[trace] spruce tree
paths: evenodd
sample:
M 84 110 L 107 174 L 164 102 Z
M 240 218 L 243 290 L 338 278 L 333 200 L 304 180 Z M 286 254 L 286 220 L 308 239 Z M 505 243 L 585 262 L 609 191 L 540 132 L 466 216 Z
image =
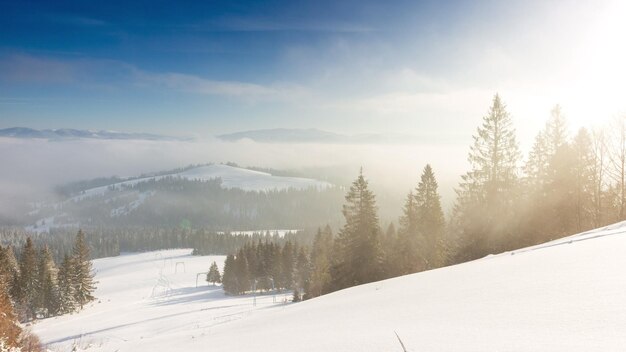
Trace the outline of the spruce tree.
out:
M 459 226 L 459 239 L 464 242 L 461 250 L 465 253 L 461 255 L 465 260 L 479 257 L 495 251 L 502 251 L 507 244 L 503 239 L 510 238 L 514 229 L 513 223 L 514 207 L 513 201 L 518 197 L 518 164 L 520 160 L 520 154 L 511 118 L 497 93 L 488 112 L 483 118 L 482 124 L 478 127 L 473 144 L 470 148 L 468 159 L 471 165 L 471 170 L 462 176 L 462 181 L 457 190 L 457 202 L 455 206 L 454 215 L 460 218 L 454 220 Z
M 223 289 L 226 294 L 238 294 L 238 286 L 236 272 L 235 256 L 231 254 L 226 257 L 223 271 L 223 275 L 222 279 L 223 285 Z
M 416 190 L 415 201 L 418 221 L 417 230 L 419 237 L 418 250 L 424 253 L 420 256 L 426 260 L 426 268 L 432 269 L 443 264 L 443 237 L 445 225 L 445 221 L 443 212 L 440 201 L 440 196 L 438 192 L 438 185 L 432 167 L 427 163 L 421 176 L 421 179 Z
M 410 192 L 407 196 L 403 209 L 403 213 L 399 220 L 398 240 L 395 243 L 395 248 L 392 255 L 393 261 L 389 266 L 392 274 L 391 276 L 397 276 L 404 275 L 418 271 L 424 268 L 426 261 L 421 255 L 418 249 L 418 226 L 419 228 L 418 209 L 414 193 Z
M 291 241 L 288 240 L 284 245 L 281 252 L 281 279 L 282 287 L 288 290 L 293 289 L 294 285 L 294 269 L 295 265 L 294 250 L 294 246 Z
M 39 296 L 38 307 L 42 309 L 42 314 L 46 317 L 52 316 L 58 314 L 60 303 L 60 296 L 57 279 L 58 272 L 50 251 L 46 245 L 40 253 L 38 275 L 39 273 L 38 288 L 38 294 Z
M 250 272 L 247 259 L 244 253 L 243 249 L 240 249 L 237 254 L 235 258 L 235 273 L 237 285 L 236 294 L 243 294 L 250 290 Z
M 18 266 L 16 261 L 11 247 L 10 246 L 4 247 L 0 246 L 0 281 L 4 282 L 7 288 L 9 287 L 14 276 L 16 276 L 18 272 Z
M 310 262 L 307 254 L 304 247 L 300 247 L 297 253 L 295 261 L 294 282 L 294 288 L 297 289 L 301 292 L 306 294 L 310 281 Z
M 75 289 L 73 277 L 73 273 L 74 265 L 72 264 L 72 260 L 70 256 L 66 254 L 63 260 L 58 273 L 59 302 L 59 313 L 64 314 L 72 312 L 76 309 L 77 305 L 75 299 Z
M 330 288 L 331 278 L 330 270 L 331 264 L 331 253 L 333 245 L 333 238 L 332 231 L 329 226 L 326 226 L 324 230 L 319 229 L 314 239 L 310 257 L 312 267 L 309 286 L 306 294 L 306 298 L 316 297 L 328 292 Z
M 221 283 L 221 276 L 217 265 L 215 261 L 211 264 L 206 280 L 214 285 L 217 283 Z
M 37 254 L 32 241 L 30 237 L 28 237 L 23 249 L 21 259 L 19 263 L 19 274 L 16 278 L 13 288 L 13 296 L 16 303 L 19 316 L 26 321 L 36 318 L 36 313 L 38 306 L 38 269 Z
M 370 190 L 361 170 L 360 174 L 352 184 L 346 196 L 346 203 L 343 207 L 343 212 L 346 222 L 336 240 L 334 256 L 335 260 L 331 272 L 333 289 L 337 290 L 378 280 L 382 278 L 383 274 L 382 266 L 383 260 L 381 245 L 379 239 L 380 231 L 379 227 L 375 197 Z
M 84 305 L 94 300 L 93 293 L 95 289 L 94 275 L 92 271 L 92 264 L 90 260 L 90 250 L 85 240 L 84 233 L 79 229 L 74 246 L 72 260 L 73 268 L 72 277 L 75 294 L 74 298 L 79 307 L 82 309 Z

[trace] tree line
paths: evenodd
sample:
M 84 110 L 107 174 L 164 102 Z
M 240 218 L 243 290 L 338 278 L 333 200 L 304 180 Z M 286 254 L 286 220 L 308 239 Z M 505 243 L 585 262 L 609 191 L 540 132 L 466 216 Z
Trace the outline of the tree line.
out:
M 384 233 L 380 229 L 374 193 L 369 190 L 368 183 L 361 172 L 348 191 L 343 209 L 345 224 L 335 237 L 329 225 L 318 230 L 310 247 L 287 241 L 281 246 L 270 241 L 249 243 L 235 253 L 227 256 L 222 279 L 224 291 L 229 294 L 243 294 L 255 290 L 265 291 L 274 290 L 294 290 L 294 301 L 314 297 L 337 290 L 382 279 L 407 274 L 440 266 L 446 261 L 442 238 L 445 223 L 436 179 L 431 166 L 427 164 L 415 192 L 408 195 L 398 231 L 391 224 Z
M 308 257 L 304 247 L 299 246 L 296 242 L 286 241 L 283 245 L 268 240 L 264 241 L 252 242 L 245 245 L 234 254 L 228 255 L 225 261 L 222 279 L 224 292 L 228 294 L 243 294 L 250 291 L 291 290 L 302 292 L 303 288 L 308 277 L 309 264 Z
M 232 294 L 242 294 L 253 289 L 268 290 L 268 282 L 273 281 L 276 289 L 294 289 L 294 299 L 314 297 L 337 290 L 378 280 L 472 260 L 493 253 L 498 253 L 540 243 L 622 220 L 626 217 L 626 118 L 618 119 L 610 133 L 600 130 L 591 132 L 582 127 L 573 137 L 569 137 L 566 121 L 559 105 L 552 110 L 544 128 L 538 135 L 527 159 L 523 161 L 511 117 L 499 95 L 495 95 L 488 111 L 474 134 L 468 157 L 471 166 L 456 189 L 457 198 L 447 223 L 442 210 L 435 173 L 430 165 L 426 165 L 416 188 L 407 195 L 397 230 L 393 222 L 383 231 L 378 217 L 375 196 L 370 189 L 362 171 L 347 192 L 342 210 L 345 223 L 335 236 L 329 226 L 318 231 L 309 248 L 301 247 L 294 252 L 294 245 L 285 243 L 282 248 L 271 243 L 250 244 L 228 257 L 223 279 L 225 291 Z
M 203 228 L 194 229 L 185 227 L 167 228 L 141 227 L 115 228 L 93 227 L 83 227 L 83 233 L 86 242 L 89 247 L 92 259 L 116 256 L 123 252 L 142 252 L 156 250 L 179 248 L 192 248 L 195 255 L 221 255 L 234 252 L 243 246 L 246 242 L 268 239 L 281 244 L 286 241 L 298 239 L 301 243 L 308 243 L 313 239 L 314 231 L 304 229 L 291 231 L 282 236 L 270 231 L 260 231 L 248 234 L 231 235 L 230 231 L 218 232 Z M 61 262 L 66 252 L 71 251 L 74 245 L 76 230 L 69 228 L 60 228 L 52 229 L 50 233 L 29 233 L 22 228 L 0 228 L 0 244 L 17 248 L 25 245 L 27 238 L 31 238 L 35 246 L 48 248 L 57 264 Z
M 0 286 L 4 289 L 2 293 L 10 296 L 18 321 L 25 322 L 40 318 L 44 318 L 73 312 L 84 307 L 88 303 L 94 299 L 93 294 L 95 287 L 94 275 L 90 258 L 90 251 L 83 232 L 79 231 L 76 236 L 74 245 L 71 255 L 66 254 L 59 267 L 55 262 L 49 249 L 45 245 L 38 250 L 31 239 L 28 237 L 17 260 L 12 247 L 0 247 Z

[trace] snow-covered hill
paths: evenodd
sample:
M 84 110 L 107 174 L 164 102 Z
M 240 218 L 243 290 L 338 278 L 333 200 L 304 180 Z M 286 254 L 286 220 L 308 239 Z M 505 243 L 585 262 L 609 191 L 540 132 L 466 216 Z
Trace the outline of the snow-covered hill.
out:
M 626 344 L 626 255 L 626 222 L 522 250 L 491 256 L 468 263 L 355 287 L 296 304 L 283 304 L 281 295 L 274 304 L 271 296 L 262 297 L 254 307 L 252 297 L 227 297 L 217 288 L 206 287 L 195 288 L 195 273 L 206 269 L 213 258 L 188 256 L 184 250 L 129 255 L 96 261 L 99 303 L 94 304 L 78 314 L 45 320 L 36 324 L 34 329 L 53 351 L 67 351 L 73 343 L 89 351 L 360 351 L 402 351 L 396 332 L 409 351 L 621 351 Z M 176 262 L 184 262 L 188 272 L 175 274 Z
M 168 177 L 172 177 L 190 180 L 195 180 L 206 181 L 219 178 L 222 180 L 222 186 L 226 188 L 237 188 L 249 191 L 258 191 L 279 190 L 291 188 L 300 189 L 305 189 L 311 187 L 324 188 L 331 185 L 326 182 L 307 178 L 275 176 L 268 173 L 220 164 L 214 164 L 212 165 L 200 166 L 180 172 L 163 175 L 146 177 L 121 182 L 110 185 L 98 187 L 86 190 L 79 195 L 71 199 L 76 200 L 91 196 L 104 194 L 108 191 L 121 189 L 134 186 L 140 183 L 159 180 Z
M 310 189 L 321 191 L 331 188 L 330 183 L 309 178 L 276 176 L 263 172 L 221 164 L 214 164 L 189 168 L 179 171 L 109 183 L 96 187 L 84 189 L 59 202 L 39 203 L 29 214 L 29 225 L 26 230 L 36 232 L 49 232 L 52 228 L 71 227 L 96 224 L 100 227 L 140 211 L 145 206 L 143 218 L 147 220 L 146 213 L 156 218 L 174 218 L 178 223 L 180 214 L 190 215 L 182 206 L 185 201 L 189 208 L 204 209 L 210 208 L 224 220 L 230 215 L 237 220 L 246 217 L 253 218 L 258 216 L 259 210 L 255 207 L 262 206 L 269 210 L 268 204 L 255 204 L 247 201 L 243 206 L 236 201 L 243 202 L 239 193 L 235 192 L 233 198 L 224 197 L 218 200 L 213 194 L 208 194 L 204 197 L 200 197 L 201 193 L 185 190 L 185 180 L 198 181 L 220 180 L 216 187 L 220 189 L 240 189 L 246 191 L 267 192 L 271 191 L 296 190 L 306 191 Z M 306 225 L 299 223 L 293 224 L 278 223 L 274 224 L 258 224 L 261 228 L 287 225 L 300 227 Z M 178 184 L 174 187 L 170 185 L 166 191 L 158 182 L 166 183 L 170 181 Z M 140 225 L 162 225 L 149 219 Z M 153 210 L 164 203 L 171 204 L 170 208 Z M 204 218 L 211 218 L 210 214 L 204 214 Z

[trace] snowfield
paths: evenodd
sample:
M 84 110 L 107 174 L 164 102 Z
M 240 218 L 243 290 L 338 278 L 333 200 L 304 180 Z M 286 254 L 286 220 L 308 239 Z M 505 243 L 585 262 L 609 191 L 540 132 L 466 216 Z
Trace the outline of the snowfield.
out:
M 223 261 L 223 257 L 191 257 L 188 250 L 161 251 L 96 260 L 99 301 L 78 314 L 44 320 L 34 325 L 34 330 L 52 351 L 69 351 L 74 343 L 82 350 L 95 351 L 402 351 L 396 332 L 409 351 L 622 351 L 626 345 L 626 222 L 541 245 L 488 257 L 472 262 L 355 287 L 297 304 L 284 304 L 282 294 L 274 304 L 271 296 L 263 296 L 254 307 L 253 297 L 225 297 L 219 288 L 203 286 L 195 289 L 195 272 L 206 271 L 212 260 Z M 185 262 L 187 273 L 180 273 L 175 273 L 176 262 Z

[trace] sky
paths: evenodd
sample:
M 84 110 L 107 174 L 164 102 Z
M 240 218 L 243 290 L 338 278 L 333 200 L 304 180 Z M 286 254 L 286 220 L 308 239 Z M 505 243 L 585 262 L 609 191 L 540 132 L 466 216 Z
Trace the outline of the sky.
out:
M 496 92 L 501 95 L 515 121 L 522 144 L 528 143 L 546 121 L 552 106 L 560 103 L 572 129 L 609 119 L 626 111 L 622 85 L 626 80 L 624 39 L 626 7 L 621 1 L 226 1 L 60 1 L 2 1 L 0 24 L 0 128 L 12 127 L 101 129 L 202 137 L 244 130 L 271 128 L 316 128 L 342 133 L 406 133 L 448 139 L 457 137 L 468 144 Z

